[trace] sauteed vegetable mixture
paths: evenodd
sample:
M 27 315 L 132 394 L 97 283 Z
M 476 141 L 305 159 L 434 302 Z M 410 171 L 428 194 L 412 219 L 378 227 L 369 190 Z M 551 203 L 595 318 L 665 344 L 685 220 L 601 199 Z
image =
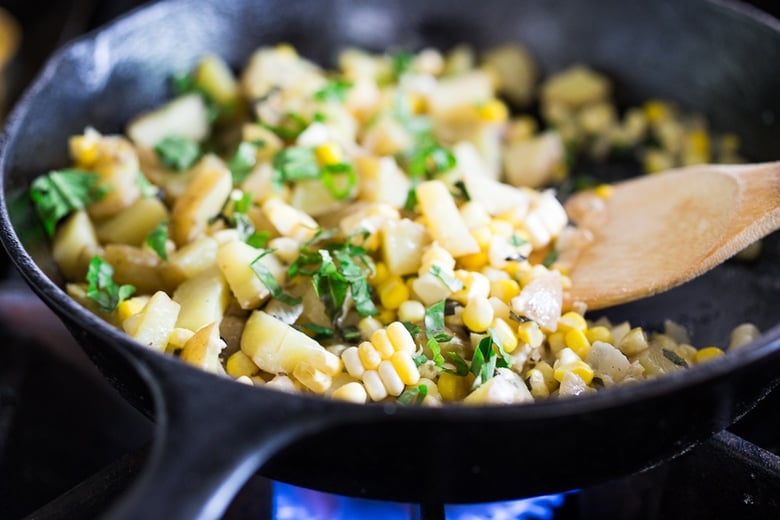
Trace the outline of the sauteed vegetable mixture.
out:
M 702 118 L 679 113 L 672 105 L 655 100 L 620 113 L 612 102 L 609 79 L 583 66 L 574 66 L 539 83 L 536 65 L 524 48 L 513 44 L 493 49 L 479 58 L 465 45 L 444 54 L 434 50 L 377 55 L 351 48 L 340 53 L 338 70 L 327 72 L 286 45 L 257 49 L 238 78 L 218 56 L 205 56 L 191 72 L 173 78 L 173 100 L 130 121 L 125 135 L 104 135 L 92 127 L 69 140 L 73 166 L 37 178 L 30 190 L 72 297 L 146 346 L 215 373 L 290 392 L 308 392 L 356 402 L 392 400 L 403 404 L 520 403 L 553 396 L 579 395 L 672 372 L 723 354 L 718 347 L 693 348 L 683 328 L 668 322 L 663 332 L 649 333 L 630 324 L 587 320 L 579 303 L 565 304 L 569 270 L 590 235 L 573 227 L 551 187 L 591 187 L 599 198 L 609 197 L 611 188 L 568 175 L 571 161 L 633 153 L 648 171 L 697 162 L 738 162 L 736 137 L 711 137 Z M 736 327 L 729 348 L 744 345 L 759 333 L 753 325 Z

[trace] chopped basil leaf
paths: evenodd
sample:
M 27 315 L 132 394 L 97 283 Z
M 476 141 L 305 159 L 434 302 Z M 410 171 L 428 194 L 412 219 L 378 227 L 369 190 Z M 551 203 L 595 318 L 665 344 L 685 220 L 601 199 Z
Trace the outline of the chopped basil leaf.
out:
M 408 321 L 403 321 L 401 322 L 410 334 L 412 337 L 416 337 L 421 331 L 421 327 L 415 324 Z
M 416 404 L 418 405 L 422 403 L 427 394 L 427 386 L 423 384 L 416 387 L 410 388 L 404 391 L 397 399 L 397 403 L 403 405 L 411 405 Z
M 676 365 L 681 367 L 688 368 L 688 363 L 681 357 L 676 353 L 670 350 L 666 349 L 662 349 L 662 354 L 669 360 Z
M 103 311 L 108 312 L 114 311 L 121 302 L 129 298 L 135 291 L 135 287 L 131 285 L 117 285 L 113 280 L 114 270 L 112 266 L 99 256 L 95 256 L 91 259 L 86 277 L 88 284 L 86 296 L 96 302 Z
M 448 334 L 445 329 L 444 319 L 445 313 L 445 300 L 442 300 L 426 309 L 424 321 L 426 336 L 438 342 L 447 342 L 451 340 L 452 336 Z
M 281 138 L 290 141 L 294 140 L 305 130 L 309 123 L 303 117 L 296 113 L 288 112 L 278 125 L 271 125 L 265 124 L 263 125 Z
M 462 180 L 457 180 L 453 185 L 456 190 L 455 197 L 467 202 L 471 200 L 471 197 L 465 184 Z
M 404 74 L 410 70 L 414 62 L 414 55 L 407 51 L 398 51 L 390 55 L 392 72 L 396 79 L 400 78 Z
M 201 154 L 200 144 L 193 140 L 182 136 L 172 135 L 164 138 L 155 145 L 154 149 L 161 162 L 167 167 L 179 171 L 185 170 L 192 166 L 198 159 Z
M 146 243 L 162 260 L 167 260 L 168 256 L 166 246 L 168 235 L 168 221 L 163 221 L 158 224 L 147 237 Z
M 543 261 L 543 265 L 548 268 L 552 266 L 558 259 L 559 255 L 558 251 L 554 249 L 553 249 L 549 251 L 549 252 L 545 257 Z
M 525 316 L 520 315 L 515 312 L 510 310 L 510 316 L 509 314 L 510 319 L 511 319 L 520 323 L 524 323 L 529 321 L 533 321 L 531 319 Z
M 312 323 L 302 324 L 300 328 L 311 331 L 314 335 L 314 339 L 319 340 L 331 339 L 335 336 L 335 332 L 333 329 Z
M 529 243 L 529 241 L 520 237 L 516 234 L 513 233 L 510 237 L 509 242 L 511 246 L 515 247 L 519 247 Z
M 445 360 L 441 352 L 441 348 L 439 343 L 435 338 L 430 338 L 427 343 L 427 347 L 432 351 L 433 357 L 432 359 L 437 367 L 441 368 L 444 364 Z
M 496 368 L 497 358 L 493 345 L 493 339 L 489 336 L 487 336 L 479 342 L 472 358 L 471 371 L 476 377 L 471 388 L 477 388 L 488 380 L 493 377 Z
M 259 148 L 265 144 L 261 141 L 255 142 L 245 142 L 240 143 L 229 162 L 228 166 L 232 175 L 234 184 L 241 184 L 256 165 L 256 155 Z
M 448 352 L 447 354 L 452 360 L 456 367 L 454 373 L 460 376 L 466 376 L 469 372 L 469 367 L 466 361 L 459 355 L 455 352 Z
M 354 326 L 348 326 L 350 327 L 345 327 L 340 331 L 343 339 L 348 342 L 356 342 L 361 339 L 361 334 L 358 328 Z
M 157 197 L 160 191 L 158 187 L 153 184 L 139 171 L 136 180 L 141 196 L 145 198 L 150 198 Z
M 255 274 L 270 292 L 272 297 L 287 305 L 296 305 L 302 301 L 301 298 L 296 298 L 289 295 L 283 291 L 276 279 L 266 266 L 259 261 L 264 257 L 274 251 L 266 248 L 262 253 L 249 264 Z
M 343 200 L 351 196 L 358 182 L 358 177 L 352 165 L 347 163 L 336 163 L 338 164 L 327 165 L 322 168 L 321 173 L 321 180 L 332 196 L 338 200 Z
M 430 272 L 435 276 L 452 292 L 456 292 L 460 290 L 464 287 L 463 283 L 452 275 L 445 271 L 437 264 L 433 264 L 430 269 Z
M 413 359 L 413 360 L 418 367 L 428 361 L 428 360 L 427 356 L 423 353 L 416 355 Z
M 72 212 L 84 208 L 91 203 L 101 199 L 108 190 L 103 187 L 98 187 L 98 176 L 94 173 L 75 169 L 53 170 L 46 175 L 38 178 L 32 184 L 30 190 L 30 196 L 35 205 L 38 214 L 48 235 L 53 236 L 58 222 Z
M 275 188 L 280 189 L 285 182 L 294 182 L 304 180 L 318 179 L 320 175 L 320 171 L 313 149 L 302 147 L 290 147 L 280 151 L 274 156 L 273 163 L 274 174 L 273 181 Z
M 253 247 L 260 249 L 264 248 L 267 244 L 271 236 L 270 232 L 266 231 L 254 231 L 248 236 L 244 239 L 247 244 Z
M 496 363 L 496 367 L 507 368 L 511 365 L 512 361 L 512 357 L 504 350 L 503 345 L 495 333 L 494 329 L 488 328 L 488 334 L 492 341 L 494 347 L 498 349 L 500 355 L 500 359 L 497 359 Z
M 405 211 L 414 212 L 416 208 L 418 200 L 417 199 L 416 189 L 414 185 L 408 190 L 406 199 L 403 207 Z
M 342 79 L 337 79 L 330 81 L 323 87 L 314 93 L 314 98 L 318 101 L 324 102 L 331 101 L 343 103 L 347 96 L 349 91 L 353 86 L 352 82 Z

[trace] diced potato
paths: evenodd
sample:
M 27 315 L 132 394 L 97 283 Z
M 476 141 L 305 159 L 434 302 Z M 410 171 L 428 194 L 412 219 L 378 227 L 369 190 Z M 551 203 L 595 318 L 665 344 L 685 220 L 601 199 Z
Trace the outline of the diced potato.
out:
M 58 228 L 53 239 L 52 248 L 53 257 L 63 275 L 70 280 L 83 280 L 86 274 L 91 257 L 100 250 L 95 230 L 89 217 L 84 209 L 73 213 L 64 220 Z
M 414 143 L 413 137 L 395 117 L 386 116 L 381 118 L 367 129 L 360 144 L 368 150 L 378 156 L 392 156 L 412 147 Z
M 173 299 L 181 305 L 181 311 L 175 326 L 195 331 L 212 322 L 220 322 L 227 306 L 229 294 L 229 289 L 225 280 L 220 271 L 215 267 L 202 272 L 193 278 L 188 279 L 179 286 L 174 293 Z
M 464 398 L 464 404 L 476 405 L 493 404 L 512 404 L 533 402 L 534 399 L 527 387 L 525 383 L 520 376 L 508 369 L 504 368 L 498 368 L 496 375 L 481 385 Z
M 241 339 L 241 350 L 250 357 L 262 370 L 274 374 L 283 373 L 292 374 L 299 363 L 306 362 L 326 374 L 332 376 L 340 372 L 341 368 L 341 360 L 335 355 L 328 351 L 312 338 L 264 312 L 259 310 L 253 312 L 247 321 Z
M 355 235 L 361 232 L 367 232 L 368 236 L 363 239 L 361 243 L 357 236 L 355 242 L 359 243 L 368 249 L 374 250 L 380 246 L 380 232 L 387 222 L 394 220 L 398 220 L 400 215 L 396 209 L 389 205 L 384 203 L 369 203 L 367 204 L 359 203 L 351 206 L 347 214 L 343 215 L 339 223 L 339 227 L 342 233 L 347 236 Z
M 245 123 L 242 127 L 242 141 L 258 143 L 263 143 L 257 150 L 256 160 L 258 164 L 264 162 L 272 160 L 275 154 L 284 147 L 284 143 L 280 137 L 267 128 L 259 124 L 251 123 Z
M 524 316 L 536 322 L 542 327 L 550 331 L 556 331 L 558 319 L 561 315 L 563 291 L 561 275 L 556 271 L 545 271 L 533 278 L 522 290 L 520 294 L 511 300 L 511 309 L 520 316 Z
M 478 203 L 492 215 L 498 215 L 510 211 L 514 211 L 522 214 L 527 212 L 532 198 L 527 191 L 513 187 L 487 177 L 471 175 L 464 175 L 463 181 L 472 201 Z
M 483 60 L 484 65 L 497 74 L 499 81 L 499 92 L 505 96 L 512 102 L 521 106 L 527 105 L 532 101 L 534 85 L 538 74 L 536 65 L 527 49 L 515 43 L 509 43 L 491 49 L 484 55 Z
M 170 254 L 167 261 L 162 267 L 162 274 L 169 287 L 176 287 L 185 280 L 193 277 L 211 267 L 216 265 L 218 245 L 217 241 L 213 238 L 208 236 L 202 236 Z
M 306 213 L 314 217 L 318 217 L 335 211 L 344 204 L 335 198 L 321 180 L 317 179 L 312 180 L 306 180 L 295 183 L 291 195 L 290 203 L 293 207 Z
M 422 256 L 426 246 L 430 244 L 431 240 L 424 226 L 405 218 L 400 220 L 392 219 L 387 219 L 384 223 L 382 230 L 382 253 L 383 259 L 390 273 L 402 276 L 415 273 L 419 269 Z
M 228 66 L 221 57 L 213 54 L 208 54 L 200 60 L 193 73 L 194 84 L 208 94 L 217 104 L 221 108 L 227 113 L 231 113 L 236 110 L 240 94 L 237 80 Z
M 311 62 L 299 56 L 293 48 L 287 45 L 278 45 L 274 47 L 263 47 L 254 52 L 244 70 L 240 80 L 242 90 L 245 96 L 251 100 L 262 98 L 276 87 L 283 89 L 294 89 L 303 93 L 315 91 L 321 87 L 325 80 L 319 68 Z
M 417 186 L 416 192 L 420 208 L 426 220 L 433 239 L 442 247 L 448 250 L 454 258 L 479 252 L 479 246 L 468 230 L 448 189 L 444 183 L 437 180 L 423 182 Z
M 644 369 L 645 376 L 651 377 L 666 374 L 687 368 L 687 363 L 678 355 L 674 351 L 664 348 L 658 343 L 653 343 L 648 348 L 631 357 L 632 361 L 638 361 Z
M 167 286 L 162 276 L 161 261 L 156 253 L 148 249 L 122 244 L 110 244 L 105 247 L 104 258 L 114 269 L 114 281 L 118 284 L 129 284 L 135 286 L 138 294 L 151 294 Z
M 628 376 L 631 370 L 631 366 L 627 357 L 619 350 L 610 344 L 600 341 L 595 341 L 591 346 L 586 356 L 585 361 L 593 368 L 595 376 L 600 378 L 606 386 L 618 383 Z
M 184 193 L 176 200 L 171 215 L 170 227 L 171 237 L 178 246 L 182 246 L 192 241 L 206 229 L 209 219 L 219 213 L 232 189 L 232 177 L 230 171 L 218 157 L 211 155 L 207 155 L 195 166 L 196 174 Z
M 176 98 L 157 109 L 143 114 L 132 120 L 127 129 L 127 133 L 136 145 L 152 149 L 163 139 L 170 136 L 177 136 L 191 139 L 198 142 L 203 141 L 210 133 L 208 110 L 201 95 L 193 93 Z
M 361 156 L 356 159 L 355 164 L 359 179 L 359 193 L 358 197 L 362 200 L 372 202 L 382 202 L 399 209 L 404 206 L 410 187 L 410 181 L 400 168 L 394 159 L 390 157 Z
M 157 198 L 146 197 L 140 199 L 131 206 L 118 213 L 108 220 L 100 224 L 97 228 L 97 237 L 104 243 L 122 243 L 136 246 L 140 246 L 144 244 L 148 236 L 156 227 L 160 223 L 168 219 L 168 211 L 164 204 Z
M 96 172 L 99 178 L 98 186 L 106 191 L 100 199 L 88 205 L 87 209 L 91 217 L 95 219 L 107 218 L 132 205 L 140 195 L 138 180 L 140 168 L 138 156 L 130 142 L 122 136 L 103 136 L 93 130 L 87 132 L 82 136 L 76 136 L 71 141 L 71 152 L 80 167 Z
M 201 328 L 184 344 L 180 354 L 180 359 L 186 362 L 204 370 L 221 375 L 226 373 L 221 363 L 219 356 L 225 346 L 225 342 L 220 337 L 218 323 L 211 323 Z
M 544 103 L 557 103 L 574 108 L 605 99 L 610 93 L 610 83 L 605 77 L 582 65 L 577 65 L 553 75 L 543 83 L 541 93 Z
M 507 182 L 515 186 L 522 186 L 534 188 L 542 186 L 559 179 L 565 171 L 565 149 L 560 136 L 557 131 L 547 131 L 534 138 L 509 143 L 505 148 L 504 155 L 504 165 Z
M 224 244 L 220 246 L 217 255 L 217 262 L 221 271 L 240 306 L 244 309 L 256 308 L 270 296 L 269 290 L 251 268 L 251 264 L 259 257 L 262 252 L 242 241 L 235 240 Z M 286 276 L 286 269 L 273 254 L 267 254 L 260 259 L 259 263 L 266 267 L 280 285 L 284 284 Z
M 474 70 L 455 76 L 442 78 L 437 83 L 435 87 L 428 95 L 426 100 L 431 114 L 435 117 L 450 111 L 467 105 L 472 106 L 486 102 L 493 97 L 493 85 L 490 77 L 485 71 Z
M 317 223 L 312 217 L 301 211 L 296 209 L 277 198 L 270 198 L 262 204 L 262 211 L 267 220 L 271 223 L 279 234 L 286 237 L 292 238 L 298 241 L 303 241 L 311 239 L 314 235 L 319 227 Z
M 163 352 L 167 345 L 169 336 L 174 328 L 180 309 L 179 304 L 171 299 L 164 291 L 157 291 L 149 300 L 142 310 L 124 321 L 123 328 L 127 333 L 141 343 L 155 350 Z

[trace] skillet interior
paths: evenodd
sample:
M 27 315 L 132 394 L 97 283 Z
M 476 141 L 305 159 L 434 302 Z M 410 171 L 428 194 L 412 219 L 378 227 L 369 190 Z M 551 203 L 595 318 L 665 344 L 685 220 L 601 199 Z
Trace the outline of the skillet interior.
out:
M 482 48 L 514 39 L 528 44 L 546 73 L 576 62 L 588 63 L 615 79 L 621 102 L 632 103 L 651 97 L 669 97 L 689 110 L 707 113 L 715 127 L 742 135 L 744 153 L 753 160 L 775 159 L 778 128 L 780 78 L 773 69 L 780 58 L 780 31 L 719 3 L 661 1 L 638 5 L 618 0 L 596 2 L 437 1 L 362 2 L 358 1 L 185 1 L 164 2 L 74 44 L 58 55 L 12 115 L 2 154 L 3 186 L 8 215 L 2 239 L 32 286 L 63 315 L 92 357 L 134 403 L 151 413 L 150 393 L 133 368 L 138 362 L 169 367 L 175 363 L 144 351 L 86 314 L 48 280 L 61 281 L 25 195 L 31 179 L 55 166 L 67 164 L 66 138 L 91 124 L 103 132 L 118 132 L 131 116 L 167 98 L 166 81 L 172 71 L 188 70 L 204 51 L 218 52 L 238 69 L 258 44 L 290 41 L 304 55 L 331 64 L 337 49 L 347 43 L 376 50 L 429 45 L 445 49 L 464 40 Z M 343 404 L 320 403 L 320 408 L 338 414 L 350 408 L 348 422 L 319 431 L 277 454 L 263 470 L 272 476 L 327 491 L 400 500 L 460 502 L 514 497 L 582 485 L 653 464 L 726 426 L 777 381 L 771 369 L 778 362 L 778 332 L 775 328 L 755 350 L 724 359 L 685 375 L 587 398 L 579 402 L 555 402 L 504 409 L 409 410 L 368 406 L 363 413 Z M 698 342 L 720 342 L 734 324 L 750 319 L 766 330 L 779 321 L 772 303 L 780 296 L 780 247 L 776 236 L 768 239 L 764 256 L 756 265 L 729 263 L 692 283 L 642 303 L 611 310 L 610 316 L 639 318 L 651 326 L 669 317 L 691 327 Z M 252 393 L 286 406 L 295 399 L 260 390 Z M 171 373 L 189 377 L 193 371 L 177 365 Z

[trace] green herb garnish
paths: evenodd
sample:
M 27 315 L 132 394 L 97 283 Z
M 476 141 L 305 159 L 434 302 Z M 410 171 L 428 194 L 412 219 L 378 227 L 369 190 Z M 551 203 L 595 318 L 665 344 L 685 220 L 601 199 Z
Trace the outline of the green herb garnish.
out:
M 390 56 L 392 72 L 395 78 L 398 79 L 410 70 L 414 62 L 414 55 L 407 51 L 399 51 L 394 53 Z
M 273 253 L 272 249 L 267 249 L 260 252 L 262 253 L 249 264 L 255 274 L 270 292 L 272 297 L 287 305 L 297 305 L 302 301 L 301 298 L 294 297 L 284 292 L 276 279 L 266 266 L 262 264 L 261 259 L 269 254 Z
M 147 236 L 146 243 L 162 260 L 167 260 L 168 256 L 166 246 L 168 235 L 168 221 L 162 221 Z
M 452 275 L 445 271 L 437 264 L 433 264 L 430 269 L 430 272 L 435 276 L 452 292 L 456 292 L 464 288 L 463 283 Z
M 485 336 L 478 344 L 472 359 L 470 371 L 476 376 L 472 386 L 473 390 L 488 380 L 493 377 L 496 368 L 497 358 L 493 345 L 493 339 L 489 336 Z
M 529 243 L 529 241 L 520 237 L 516 234 L 513 233 L 510 237 L 509 240 L 509 244 L 514 247 L 519 247 Z
M 105 187 L 98 187 L 98 176 L 94 173 L 75 169 L 53 170 L 46 175 L 38 178 L 32 184 L 30 190 L 30 196 L 34 203 L 38 214 L 48 235 L 53 236 L 58 222 L 72 212 L 84 208 L 89 204 L 101 199 L 107 191 Z
M 117 285 L 113 280 L 114 270 L 112 266 L 99 256 L 95 256 L 91 259 L 86 277 L 88 284 L 86 296 L 96 302 L 103 311 L 108 312 L 114 311 L 120 303 L 133 295 L 136 289 L 131 285 Z
M 669 360 L 676 365 L 681 367 L 688 368 L 688 363 L 681 357 L 673 351 L 666 349 L 662 349 L 662 354 Z
M 407 389 L 397 398 L 397 403 L 403 405 L 418 405 L 422 403 L 427 394 L 427 385 L 419 385 L 419 386 Z
M 330 81 L 323 87 L 314 93 L 314 98 L 318 101 L 324 102 L 331 101 L 343 103 L 347 96 L 349 91 L 353 86 L 352 82 L 342 79 L 335 79 Z
M 302 327 L 300 328 L 310 331 L 314 334 L 314 339 L 319 341 L 328 339 L 332 339 L 335 335 L 335 331 L 333 329 L 312 323 L 307 323 L 300 326 Z
M 150 198 L 157 197 L 160 191 L 158 187 L 153 184 L 139 171 L 136 180 L 137 185 L 139 189 L 141 196 L 145 198 Z
M 440 368 L 444 365 L 445 359 L 441 352 L 441 347 L 438 341 L 433 338 L 428 338 L 427 346 L 431 351 L 433 355 L 432 359 L 436 367 Z
M 201 154 L 200 145 L 194 140 L 181 136 L 172 135 L 164 138 L 155 145 L 154 149 L 161 162 L 167 167 L 179 171 L 185 170 L 189 168 L 197 161 Z
M 278 125 L 274 125 L 262 124 L 282 139 L 289 141 L 293 141 L 306 129 L 309 124 L 307 120 L 300 115 L 292 112 L 287 112 Z
M 234 184 L 241 184 L 256 165 L 256 156 L 258 149 L 264 145 L 263 141 L 251 142 L 244 141 L 239 144 L 229 162 L 228 166 L 232 175 Z
M 276 189 L 280 189 L 285 182 L 294 182 L 304 180 L 318 179 L 320 175 L 320 171 L 314 151 L 312 149 L 303 147 L 289 147 L 280 151 L 274 156 L 273 163 L 273 184 Z
M 466 376 L 469 372 L 469 367 L 466 361 L 459 355 L 455 352 L 447 352 L 447 354 L 456 366 L 455 374 L 461 376 Z
M 451 340 L 452 336 L 446 332 L 444 320 L 445 314 L 445 300 L 442 300 L 426 309 L 424 321 L 426 336 L 439 342 L 447 342 Z
M 339 200 L 343 200 L 351 196 L 358 182 L 358 177 L 352 165 L 347 163 L 338 163 L 324 166 L 321 171 L 321 181 L 335 199 Z
M 544 266 L 548 268 L 552 266 L 558 259 L 560 253 L 556 249 L 552 249 L 545 257 L 542 262 Z

